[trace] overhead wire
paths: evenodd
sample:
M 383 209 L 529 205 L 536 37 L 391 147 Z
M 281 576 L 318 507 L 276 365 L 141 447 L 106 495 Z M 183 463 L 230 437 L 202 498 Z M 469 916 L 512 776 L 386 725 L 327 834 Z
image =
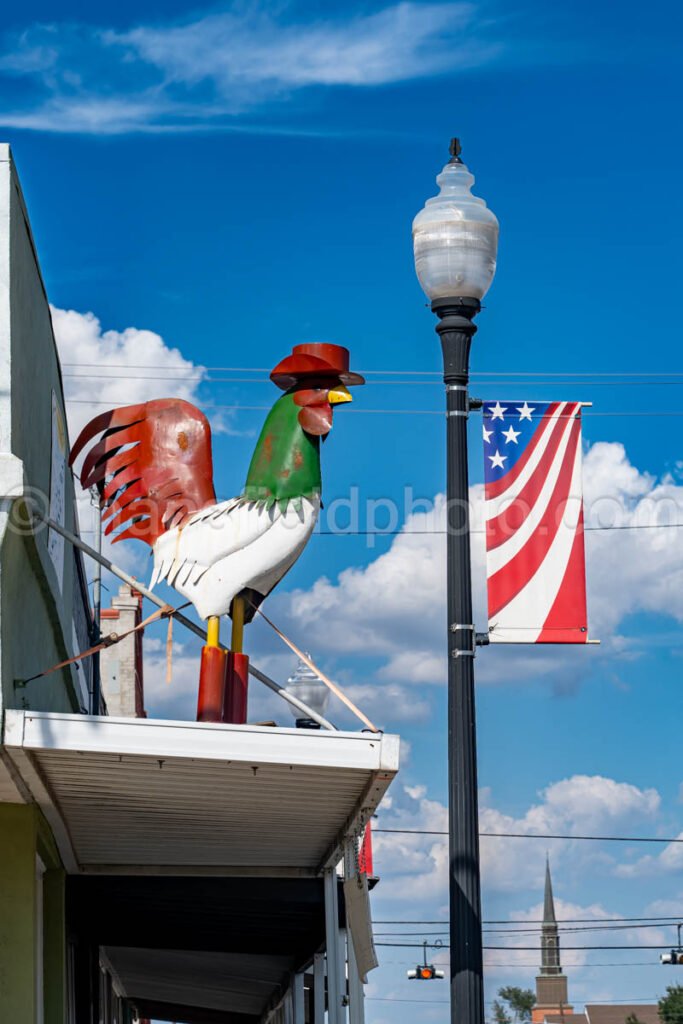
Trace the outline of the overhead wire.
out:
M 667 926 L 663 923 L 643 924 L 596 924 L 592 926 L 569 927 L 559 929 L 562 935 L 577 933 L 601 931 L 628 931 L 659 930 L 666 927 L 676 927 L 675 922 L 669 922 Z M 542 927 L 532 928 L 489 928 L 483 927 L 483 934 L 496 935 L 542 935 Z M 389 931 L 391 932 L 375 932 L 375 936 L 388 937 L 410 937 L 422 935 L 424 932 Z M 430 930 L 429 934 L 433 936 L 448 935 L 449 931 L 440 931 Z
M 683 905 L 678 918 L 658 918 L 653 914 L 648 918 L 557 918 L 556 924 L 560 925 L 595 924 L 606 922 L 619 923 L 629 921 L 646 921 L 664 924 L 672 922 L 676 923 L 683 920 Z M 373 920 L 375 925 L 441 925 L 446 926 L 450 922 L 444 921 L 425 921 L 421 920 L 399 921 L 386 919 L 382 921 Z M 539 918 L 538 920 L 520 921 L 500 920 L 482 921 L 482 925 L 543 925 L 543 919 Z
M 600 417 L 655 417 L 674 418 L 683 416 L 683 411 L 669 411 L 665 410 L 647 411 L 628 410 L 624 411 L 609 411 L 589 410 L 582 414 L 591 418 Z M 412 415 L 445 416 L 445 410 L 424 409 L 364 408 L 358 405 L 353 414 Z M 270 411 L 271 405 L 261 405 L 212 404 L 207 406 L 209 412 L 216 410 L 229 411 Z M 75 399 L 66 398 L 66 404 L 77 404 L 110 406 L 113 401 L 128 401 L 128 399 L 112 399 L 107 400 Z
M 632 951 L 637 950 L 661 950 L 670 948 L 670 943 L 661 943 L 657 944 L 606 945 L 564 946 L 563 951 L 618 950 Z M 481 949 L 492 951 L 504 951 L 537 952 L 537 946 L 515 946 L 483 945 Z M 425 941 L 404 943 L 398 942 L 376 942 L 375 946 L 397 948 L 423 948 Z M 438 949 L 449 950 L 449 945 L 440 945 Z
M 683 372 L 672 372 L 668 370 L 656 371 L 549 371 L 503 370 L 479 371 L 475 370 L 470 373 L 471 380 L 496 378 L 511 379 L 571 379 L 585 380 L 600 379 L 621 380 L 662 378 L 683 380 Z M 162 368 L 167 372 L 183 373 L 198 367 L 205 373 L 244 373 L 269 375 L 271 371 L 270 367 L 216 366 L 190 363 L 187 367 L 179 366 L 170 366 Z M 388 375 L 409 377 L 426 376 L 442 376 L 442 370 L 406 369 L 399 369 L 393 368 L 360 369 L 360 373 L 371 376 Z M 105 369 L 142 370 L 150 370 L 159 371 L 159 364 L 143 364 L 111 363 L 106 365 Z M 102 362 L 66 361 L 61 363 L 62 367 L 86 368 L 90 367 L 103 370 Z
M 608 836 L 540 833 L 494 832 L 480 831 L 478 836 L 490 838 L 546 839 L 558 840 L 616 842 L 650 843 L 683 844 L 683 836 L 675 837 Z M 446 830 L 401 829 L 373 827 L 373 833 L 445 836 L 449 834 Z

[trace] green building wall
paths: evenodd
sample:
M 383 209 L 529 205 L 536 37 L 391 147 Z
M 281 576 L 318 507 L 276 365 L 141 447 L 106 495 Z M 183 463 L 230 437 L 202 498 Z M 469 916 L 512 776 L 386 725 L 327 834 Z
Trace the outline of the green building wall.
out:
M 0 804 L 0 958 L 0 1004 L 3 1021 L 28 1023 L 36 1020 L 37 966 L 39 962 L 36 955 L 38 926 L 36 865 L 38 856 L 46 869 L 43 878 L 42 948 L 43 970 L 43 1007 L 45 1024 L 63 1024 L 66 1001 L 65 876 L 48 827 L 36 807 L 13 804 Z

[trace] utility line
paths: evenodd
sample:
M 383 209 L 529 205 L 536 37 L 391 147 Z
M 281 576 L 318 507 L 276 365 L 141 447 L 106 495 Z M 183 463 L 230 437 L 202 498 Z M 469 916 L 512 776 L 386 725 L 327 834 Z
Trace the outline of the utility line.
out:
M 606 372 L 590 371 L 579 373 L 569 370 L 565 371 L 505 370 L 478 370 L 470 374 L 471 380 L 480 380 L 486 377 L 521 379 L 540 379 L 587 380 L 613 378 L 617 380 L 636 378 L 646 380 L 659 377 L 683 379 L 683 373 L 672 373 L 668 370 L 652 371 L 628 371 L 614 370 Z M 161 367 L 150 362 L 146 364 L 129 364 L 129 362 L 111 362 L 105 369 L 118 370 L 150 370 L 181 374 L 200 367 L 207 373 L 228 374 L 270 374 L 271 367 L 212 367 L 201 364 L 191 364 L 186 367 Z M 390 370 L 383 368 L 379 370 L 359 370 L 360 374 L 367 374 L 371 377 L 383 375 L 397 377 L 442 377 L 441 370 Z M 102 362 L 62 362 L 61 366 L 79 369 L 93 368 L 97 370 L 102 370 Z
M 656 950 L 669 949 L 671 944 L 661 943 L 662 944 L 644 945 L 598 945 L 576 946 L 564 946 L 562 951 L 619 950 L 631 951 L 638 950 Z M 513 952 L 518 951 L 538 952 L 537 946 L 483 945 L 484 950 Z M 381 947 L 404 948 L 423 948 L 424 942 L 405 943 L 379 942 L 374 944 Z M 448 944 L 436 947 L 440 950 L 449 950 Z
M 611 968 L 641 966 L 656 967 L 660 971 L 662 965 L 658 962 L 653 960 L 643 961 L 630 961 L 602 963 L 578 962 L 565 962 L 563 957 L 563 967 L 576 969 Z M 485 969 L 506 969 L 529 968 L 538 968 L 538 961 L 517 961 L 513 963 L 504 963 L 488 961 L 484 965 Z M 383 959 L 380 966 L 396 966 L 409 967 L 414 966 L 414 961 L 392 961 Z M 432 954 L 431 962 L 438 966 L 445 966 L 444 962 L 438 960 L 438 949 L 436 955 Z
M 381 528 L 373 530 L 347 530 L 342 527 L 338 530 L 321 530 L 315 531 L 315 536 L 378 536 L 382 537 L 395 536 L 426 535 L 445 535 L 449 532 L 445 529 L 405 530 L 398 528 L 391 530 L 382 530 Z M 683 528 L 683 523 L 661 523 L 627 524 L 604 526 L 584 526 L 584 532 L 603 532 L 654 529 L 676 529 Z M 482 529 L 474 529 L 469 532 L 475 535 L 483 535 L 486 531 Z
M 595 924 L 612 921 L 618 923 L 629 921 L 646 921 L 666 924 L 670 922 L 677 923 L 683 920 L 683 906 L 677 918 L 657 918 L 653 915 L 649 918 L 558 918 L 556 924 L 560 925 Z M 445 928 L 449 921 L 390 921 L 373 921 L 374 925 L 441 925 Z M 483 921 L 481 925 L 544 925 L 543 919 L 536 921 Z M 378 831 L 374 827 L 372 831 Z
M 614 842 L 650 843 L 683 844 L 683 837 L 671 838 L 620 836 L 575 835 L 565 834 L 553 834 L 537 833 L 533 834 L 510 832 L 482 832 L 478 833 L 481 837 L 502 838 L 539 839 Z M 446 836 L 449 832 L 442 830 L 373 828 L 373 833 Z
M 665 927 L 675 928 L 677 923 L 671 922 L 667 925 L 659 923 L 623 925 L 609 924 L 563 928 L 559 929 L 563 935 L 575 933 L 602 931 L 617 931 L 628 930 L 632 931 L 653 930 L 659 930 Z M 542 928 L 485 928 L 482 933 L 492 935 L 522 935 L 526 936 L 542 934 Z M 379 937 L 413 937 L 421 935 L 423 931 L 381 931 L 374 934 Z M 431 936 L 450 935 L 449 931 L 428 930 Z
M 271 383 L 268 377 L 214 377 L 203 374 L 189 374 L 169 368 L 162 377 L 159 373 L 146 375 L 126 373 L 121 374 L 101 372 L 84 373 L 64 372 L 63 377 L 72 380 L 144 380 L 156 382 L 196 382 L 204 384 L 247 384 L 265 386 Z M 594 388 L 683 386 L 683 379 L 652 380 L 581 381 L 581 386 Z M 369 382 L 374 386 L 420 386 L 443 387 L 442 380 L 416 380 L 407 378 L 386 380 L 376 379 Z M 532 386 L 542 387 L 561 385 L 572 386 L 573 381 L 546 381 L 534 378 Z M 490 386 L 504 386 L 501 382 L 490 380 L 482 380 L 478 382 Z M 516 381 L 516 386 L 526 386 L 523 378 Z
M 683 417 L 683 411 L 597 411 L 590 410 L 582 412 L 583 417 L 627 417 L 631 418 L 638 417 Z M 365 408 L 359 406 L 354 409 L 354 415 L 360 413 L 390 415 L 412 415 L 445 416 L 445 410 L 421 409 L 409 409 Z M 207 407 L 209 412 L 217 410 L 238 411 L 270 411 L 271 406 L 266 405 L 213 404 Z M 127 399 L 92 400 L 90 399 L 67 399 L 65 404 L 79 404 L 109 406 L 116 401 L 130 401 Z

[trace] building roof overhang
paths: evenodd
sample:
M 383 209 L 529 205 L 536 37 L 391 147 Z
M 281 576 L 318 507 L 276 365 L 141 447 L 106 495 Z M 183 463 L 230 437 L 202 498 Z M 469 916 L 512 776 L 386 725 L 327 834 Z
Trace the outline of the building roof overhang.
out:
M 38 804 L 51 826 L 67 871 L 76 874 L 93 874 L 314 876 L 339 860 L 344 840 L 353 836 L 372 815 L 398 769 L 399 740 L 396 735 L 324 731 L 74 715 L 28 711 L 6 711 L 0 755 L 25 801 Z

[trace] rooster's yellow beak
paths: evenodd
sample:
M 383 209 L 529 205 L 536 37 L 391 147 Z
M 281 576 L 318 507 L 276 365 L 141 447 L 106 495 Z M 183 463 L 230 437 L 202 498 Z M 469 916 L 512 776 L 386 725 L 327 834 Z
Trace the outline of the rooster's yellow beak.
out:
M 335 388 L 328 391 L 328 401 L 330 405 L 352 402 L 352 396 L 348 389 L 343 385 L 340 385 Z

